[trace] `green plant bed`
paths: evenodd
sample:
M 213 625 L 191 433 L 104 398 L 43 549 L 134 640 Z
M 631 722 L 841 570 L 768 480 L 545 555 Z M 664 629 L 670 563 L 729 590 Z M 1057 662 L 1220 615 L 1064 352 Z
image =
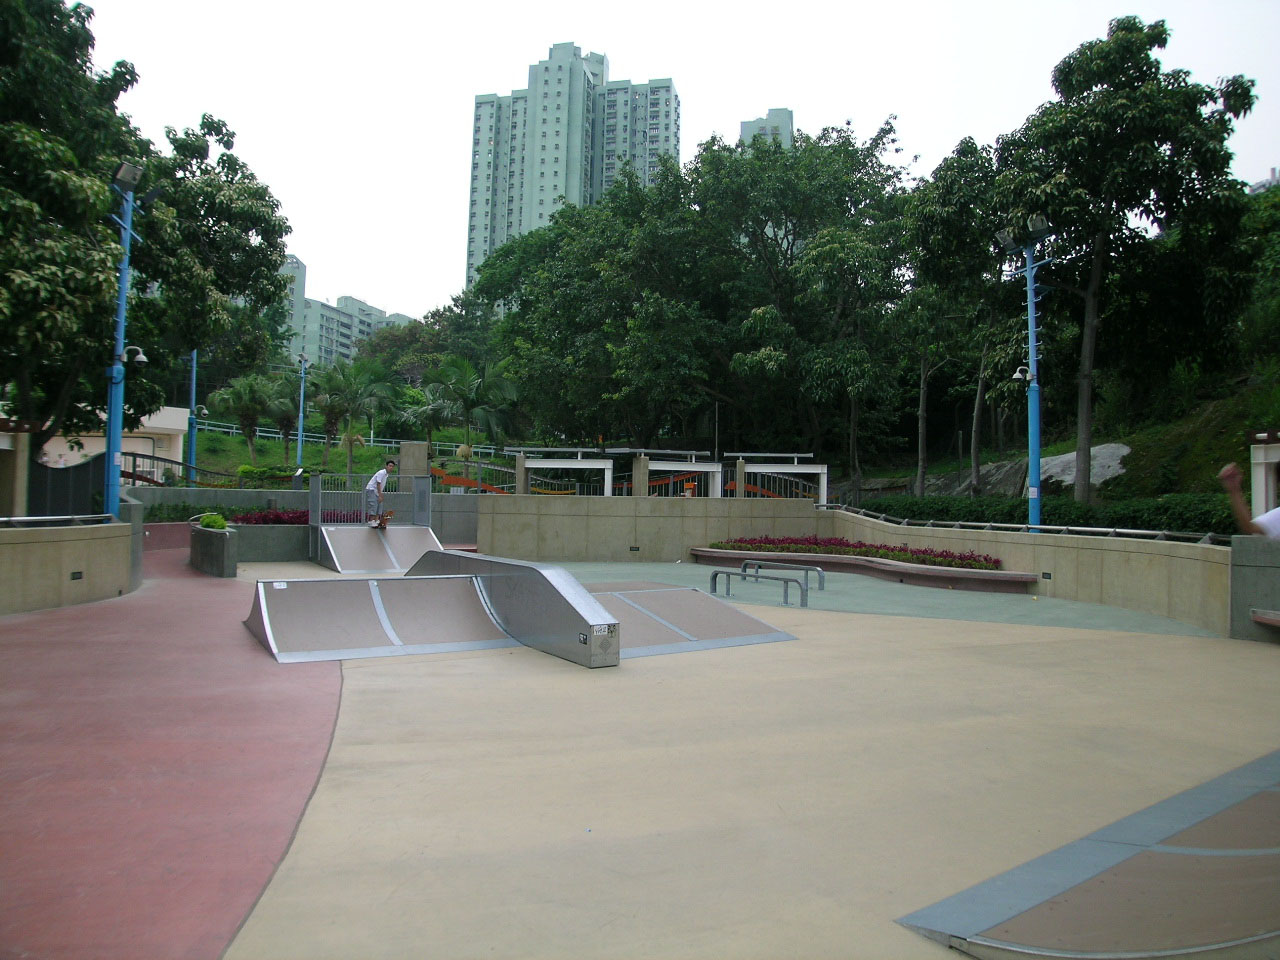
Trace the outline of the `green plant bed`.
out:
M 1219 492 L 1193 494 L 1170 494 L 1162 497 L 1099 501 L 1091 504 L 1081 504 L 1067 496 L 1049 496 L 1042 499 L 1041 521 L 1044 525 L 1201 533 L 1233 534 L 1235 527 L 1228 498 Z M 903 519 L 926 521 L 1019 524 L 1027 523 L 1027 500 L 1015 497 L 930 496 L 921 498 L 908 495 L 891 495 L 863 500 L 862 509 Z
M 709 549 L 796 554 L 820 554 L 874 558 L 914 564 L 977 570 L 999 570 L 1002 562 L 997 558 L 970 551 L 958 553 L 930 548 L 906 548 L 899 546 L 854 542 L 841 538 L 797 537 L 754 537 L 712 542 Z

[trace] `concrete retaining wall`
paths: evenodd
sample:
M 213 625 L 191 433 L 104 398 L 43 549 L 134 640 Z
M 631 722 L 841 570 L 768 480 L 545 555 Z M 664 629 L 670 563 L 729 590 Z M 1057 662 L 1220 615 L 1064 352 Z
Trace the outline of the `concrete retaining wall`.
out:
M 1280 611 L 1280 541 L 1254 536 L 1236 536 L 1232 541 L 1230 637 L 1280 643 L 1280 628 L 1252 622 L 1251 609 Z
M 770 499 L 592 497 L 522 495 L 502 496 L 467 496 L 478 506 L 477 543 L 480 553 L 538 561 L 688 561 L 690 547 L 705 546 L 716 540 L 752 535 L 795 536 L 813 535 L 817 528 L 830 529 L 830 516 L 817 512 L 809 501 Z
M 719 540 L 751 536 L 840 536 L 854 540 L 990 554 L 1000 559 L 1005 570 L 1035 573 L 1039 578 L 1029 591 L 1045 596 L 1099 603 L 1168 617 L 1227 636 L 1230 623 L 1231 548 L 1155 541 L 900 526 L 836 511 L 817 511 L 807 500 L 504 496 L 474 497 L 479 510 L 477 543 L 481 553 L 543 561 L 688 561 L 689 549 Z
M 141 525 L 137 537 L 131 523 L 113 523 L 102 525 L 0 530 L 0 615 L 90 602 L 118 596 L 135 589 L 133 555 L 136 540 L 139 553 L 141 549 Z
M 237 535 L 237 557 L 240 562 L 277 562 L 306 561 L 310 559 L 310 528 L 306 525 L 266 525 L 245 524 L 232 526 Z
M 1163 616 L 1189 623 L 1225 636 L 1228 632 L 1231 548 L 1218 546 L 1129 539 L 913 527 L 907 527 L 840 512 L 832 512 L 834 535 L 856 540 L 949 550 L 960 552 L 971 550 L 1000 558 L 1004 569 L 1038 574 L 1041 578 L 1032 590 L 1039 595 L 1104 604 Z
M 191 534 L 190 559 L 191 566 L 201 573 L 216 577 L 231 578 L 236 576 L 238 556 L 237 551 L 237 533 L 236 529 L 216 530 L 192 526 Z

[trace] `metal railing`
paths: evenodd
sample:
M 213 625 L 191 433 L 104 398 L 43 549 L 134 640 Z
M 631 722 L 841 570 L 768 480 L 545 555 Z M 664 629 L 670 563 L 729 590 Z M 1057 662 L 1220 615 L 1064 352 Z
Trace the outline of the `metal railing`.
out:
M 115 522 L 115 517 L 108 514 L 95 514 L 93 515 L 58 516 L 16 517 L 0 518 L 0 528 L 13 528 L 17 529 L 56 526 L 74 526 L 97 525 Z
M 753 575 L 738 571 L 720 569 L 712 572 L 710 580 L 710 594 L 716 595 L 718 578 L 722 576 L 726 578 L 725 587 L 725 596 L 730 598 L 732 579 L 736 576 L 745 582 L 749 579 L 757 583 L 762 580 L 781 582 L 783 586 L 783 598 L 782 605 L 790 605 L 789 596 L 789 586 L 794 583 L 800 591 L 800 607 L 808 608 L 808 589 L 807 582 L 802 582 L 799 578 L 768 575 L 757 573 Z
M 966 521 L 918 520 L 897 517 L 865 508 L 852 507 L 837 503 L 816 504 L 817 509 L 835 510 L 900 526 L 943 529 L 980 530 L 1124 538 L 1230 546 L 1231 535 L 1175 531 L 1158 531 L 1121 528 L 1018 524 Z

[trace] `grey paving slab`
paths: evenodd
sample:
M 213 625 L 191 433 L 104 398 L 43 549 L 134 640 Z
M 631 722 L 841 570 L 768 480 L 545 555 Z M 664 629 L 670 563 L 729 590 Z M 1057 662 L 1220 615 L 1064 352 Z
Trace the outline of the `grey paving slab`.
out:
M 952 590 L 908 585 L 845 573 L 827 573 L 825 590 L 809 589 L 810 609 L 896 616 L 1046 626 L 1190 636 L 1215 636 L 1211 632 L 1173 619 L 1108 606 L 1054 598 Z M 635 579 L 708 589 L 714 567 L 689 563 L 562 563 L 565 568 L 586 585 L 609 580 Z M 731 598 L 734 603 L 768 606 L 781 606 L 782 588 L 780 583 L 734 579 Z M 792 605 L 799 603 L 796 590 L 791 591 Z

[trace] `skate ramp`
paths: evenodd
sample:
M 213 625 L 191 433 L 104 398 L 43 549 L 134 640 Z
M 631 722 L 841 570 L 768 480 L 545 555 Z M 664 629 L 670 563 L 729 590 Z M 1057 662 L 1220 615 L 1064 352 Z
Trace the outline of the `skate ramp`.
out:
M 406 572 L 425 552 L 443 549 L 431 527 L 412 525 L 390 525 L 384 530 L 351 524 L 319 527 L 316 562 L 343 574 L 396 574 Z
M 514 646 L 518 643 L 496 623 L 471 576 L 449 577 L 340 580 L 336 579 L 259 581 L 246 627 L 281 663 L 440 653 Z
M 785 633 L 729 604 L 694 588 L 647 582 L 592 584 L 588 589 L 607 611 L 617 619 L 625 642 L 621 657 L 630 658 L 795 639 L 792 635 Z
M 1026 960 L 1033 957 L 1082 958 L 1207 957 L 1258 960 L 1280 956 L 1280 755 L 1278 751 L 1120 820 L 1083 838 L 898 920 L 901 924 L 958 951 L 987 960 Z
M 535 649 L 592 668 L 618 665 L 620 657 L 620 633 L 617 619 L 562 567 L 456 551 L 432 551 L 424 553 L 405 576 L 465 575 L 474 577 L 494 619 L 510 636 Z

